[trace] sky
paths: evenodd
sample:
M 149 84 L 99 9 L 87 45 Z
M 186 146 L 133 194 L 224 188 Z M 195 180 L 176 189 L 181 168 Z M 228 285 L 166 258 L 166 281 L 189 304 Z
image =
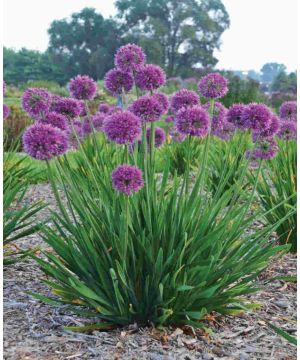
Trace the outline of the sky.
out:
M 228 12 L 231 23 L 230 28 L 223 33 L 221 39 L 222 44 L 219 51 L 214 52 L 218 60 L 217 68 L 222 69 L 241 70 L 260 69 L 266 62 L 278 62 L 286 65 L 289 72 L 296 69 L 297 5 L 297 0 L 222 0 Z M 77 12 L 86 7 L 93 7 L 105 17 L 115 14 L 114 0 L 4 0 L 4 21 L 3 40 L 4 46 L 19 49 L 23 47 L 43 51 L 47 48 L 48 42 L 47 30 L 53 20 L 69 17 L 73 12 Z

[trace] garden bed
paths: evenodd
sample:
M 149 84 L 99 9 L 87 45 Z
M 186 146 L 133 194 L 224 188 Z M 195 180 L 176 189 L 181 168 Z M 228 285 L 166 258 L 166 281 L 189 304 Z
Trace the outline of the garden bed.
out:
M 208 319 L 208 325 L 212 330 L 211 334 L 200 331 L 194 332 L 189 328 L 168 328 L 162 331 L 152 328 L 139 328 L 132 326 L 107 332 L 94 332 L 90 334 L 75 333 L 64 331 L 63 326 L 86 325 L 86 319 L 63 313 L 62 308 L 56 308 L 46 305 L 26 294 L 26 290 L 50 295 L 48 289 L 39 279 L 44 276 L 33 261 L 28 260 L 6 268 L 4 274 L 4 358 L 17 360 L 22 359 L 117 359 L 150 359 L 154 360 L 177 359 L 296 359 L 296 347 L 274 333 L 258 316 L 279 326 L 292 335 L 296 333 L 296 283 L 277 280 L 268 283 L 264 290 L 249 297 L 253 303 L 261 303 L 262 307 L 253 314 L 246 314 L 234 317 L 212 317 Z M 288 254 L 278 261 L 274 261 L 261 276 L 267 278 L 296 274 L 296 256 Z M 31 186 L 25 201 L 44 200 L 50 204 L 50 208 L 56 206 L 48 183 Z M 33 235 L 18 242 L 18 246 L 25 248 L 32 246 L 45 246 L 38 235 Z M 49 214 L 49 207 L 38 214 L 41 219 L 45 219 Z

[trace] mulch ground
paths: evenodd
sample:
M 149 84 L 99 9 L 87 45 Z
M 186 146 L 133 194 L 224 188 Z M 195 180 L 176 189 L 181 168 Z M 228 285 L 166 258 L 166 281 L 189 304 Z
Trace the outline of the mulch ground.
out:
M 34 261 L 29 260 L 4 268 L 4 359 L 22 360 L 95 359 L 132 359 L 166 360 L 213 359 L 242 360 L 251 359 L 285 360 L 296 359 L 296 348 L 269 328 L 265 321 L 269 321 L 285 330 L 291 335 L 296 336 L 296 284 L 279 280 L 268 282 L 262 291 L 247 297 L 253 302 L 263 305 L 253 313 L 249 313 L 234 317 L 213 316 L 207 321 L 211 330 L 210 334 L 199 331 L 194 332 L 191 328 L 168 328 L 162 331 L 152 328 L 139 328 L 133 325 L 128 327 L 107 332 L 94 332 L 90 334 L 68 332 L 62 327 L 73 325 L 86 325 L 86 319 L 66 313 L 61 309 L 44 304 L 28 295 L 27 290 L 50 295 L 47 287 L 39 281 L 44 276 Z M 295 255 L 288 254 L 270 264 L 269 268 L 260 276 L 264 279 L 280 276 L 296 275 L 296 265 L 297 259 Z M 43 199 L 55 207 L 48 183 L 32 186 L 26 199 Z M 25 248 L 36 245 L 45 246 L 37 234 L 18 242 L 18 246 Z M 38 214 L 41 219 L 48 215 L 49 208 Z

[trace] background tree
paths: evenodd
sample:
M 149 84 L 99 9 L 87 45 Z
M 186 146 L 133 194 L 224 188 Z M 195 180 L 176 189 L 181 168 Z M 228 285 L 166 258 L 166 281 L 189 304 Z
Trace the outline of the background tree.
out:
M 287 67 L 283 64 L 275 63 L 265 63 L 261 69 L 261 73 L 262 73 L 261 79 L 262 81 L 270 84 L 279 73 L 284 72 L 285 72 L 286 68 Z
M 213 54 L 214 50 L 220 46 L 220 37 L 224 30 L 229 27 L 229 17 L 224 6 L 220 0 L 188 0 L 184 1 L 180 0 L 117 0 L 115 4 L 118 11 L 117 17 L 120 19 L 122 32 L 126 41 L 133 41 L 143 46 L 147 54 L 149 62 L 156 62 L 166 69 L 168 76 L 181 75 L 187 75 L 194 68 L 198 66 L 206 67 L 215 65 L 217 61 Z
M 296 72 L 293 72 L 289 74 L 285 73 L 287 72 L 281 71 L 275 78 L 273 82 L 271 87 L 272 91 L 283 92 L 291 93 L 296 94 L 297 92 L 297 77 Z

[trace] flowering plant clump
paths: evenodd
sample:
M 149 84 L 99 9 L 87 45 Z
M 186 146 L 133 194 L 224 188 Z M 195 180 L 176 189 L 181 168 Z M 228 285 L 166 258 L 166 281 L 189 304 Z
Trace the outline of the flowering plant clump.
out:
M 82 112 L 82 105 L 78 100 L 70 98 L 65 98 L 59 97 L 61 98 L 56 99 L 54 104 L 53 105 L 53 111 L 54 111 L 61 114 L 66 116 L 70 119 L 73 119 L 79 116 Z
M 284 102 L 280 107 L 279 111 L 280 117 L 282 120 L 293 121 L 297 121 L 297 102 L 295 101 L 286 101 L 288 102 Z
M 103 131 L 104 120 L 107 118 L 107 115 L 103 113 L 99 112 L 96 112 L 92 117 L 90 121 L 89 117 L 85 117 L 83 122 L 82 125 L 82 129 L 84 134 L 86 135 L 90 135 L 94 129 L 96 132 L 100 132 Z
M 67 130 L 69 127 L 68 121 L 67 117 L 61 114 L 54 112 L 48 112 L 43 117 L 39 119 L 39 122 L 46 124 L 52 125 L 54 127 L 58 128 L 62 130 Z
M 278 137 L 280 137 L 282 139 L 287 141 L 292 140 L 296 140 L 297 138 L 297 126 L 295 122 L 296 121 L 289 121 L 285 120 L 287 121 L 281 121 L 280 123 L 280 127 L 278 133 Z
M 72 79 L 71 80 L 69 84 L 69 90 L 72 97 L 79 100 L 91 100 L 96 96 L 97 88 L 95 81 L 88 76 L 84 75 L 79 75 Z
M 28 114 L 34 118 L 35 118 L 40 115 L 49 111 L 51 104 L 51 96 L 48 90 L 40 88 L 28 88 L 24 93 L 22 97 L 22 104 L 23 108 Z
M 243 114 L 246 108 L 246 105 L 242 104 L 233 104 L 228 110 L 226 115 L 227 121 L 231 123 L 237 128 L 242 130 L 247 129 L 247 125 L 244 121 Z
M 227 88 L 228 83 L 227 79 L 220 74 L 218 73 L 212 73 L 203 77 L 198 84 L 198 87 L 201 94 L 203 96 L 206 98 L 211 99 L 221 98 L 221 97 L 225 96 L 228 91 L 228 86 Z
M 133 87 L 134 81 L 132 76 L 130 73 L 122 71 L 118 69 L 111 69 L 106 73 L 104 81 L 106 89 L 110 92 L 115 96 L 121 95 L 124 92 L 129 92 Z
M 102 133 L 96 132 L 96 123 L 89 111 L 89 102 L 85 102 L 87 114 L 84 121 L 69 103 L 59 113 L 67 114 L 71 129 L 77 122 L 90 125 L 90 137 L 78 141 L 78 150 L 74 152 L 71 163 L 66 151 L 71 142 L 66 133 L 52 126 L 37 123 L 28 128 L 24 136 L 24 149 L 30 156 L 47 160 L 47 169 L 59 209 L 54 224 L 43 229 L 43 238 L 52 250 L 43 252 L 46 258 L 34 257 L 44 271 L 55 280 L 47 282 L 57 296 L 55 302 L 64 304 L 68 310 L 98 318 L 100 323 L 88 326 L 90 330 L 106 326 L 122 326 L 130 323 L 164 325 L 172 324 L 202 327 L 205 316 L 210 313 L 233 314 L 252 307 L 245 296 L 257 290 L 258 275 L 263 271 L 272 255 L 286 251 L 290 248 L 289 244 L 274 247 L 275 240 L 269 236 L 294 213 L 293 209 L 272 223 L 265 222 L 263 227 L 253 227 L 254 222 L 266 217 L 275 209 L 263 210 L 253 206 L 257 184 L 263 166 L 278 151 L 277 138 L 259 137 L 250 145 L 251 132 L 270 130 L 272 112 L 261 104 L 252 104 L 243 109 L 242 115 L 231 114 L 230 122 L 223 106 L 214 101 L 227 93 L 227 80 L 218 74 L 209 74 L 199 82 L 200 93 L 209 99 L 209 106 L 201 107 L 198 92 L 182 89 L 172 96 L 170 109 L 166 96 L 155 91 L 164 81 L 154 65 L 145 65 L 145 56 L 141 48 L 133 44 L 126 44 L 119 49 L 114 57 L 117 70 L 131 74 L 136 91 L 129 94 L 122 90 L 113 111 L 105 105 L 97 115 Z M 249 164 L 244 154 L 251 146 L 259 164 L 251 192 L 245 182 Z M 174 123 L 167 138 L 163 129 L 156 126 L 171 109 Z M 34 294 L 37 298 L 54 303 L 52 299 Z M 58 188 L 63 190 L 67 203 L 63 202 Z M 63 153 L 63 159 L 48 160 Z M 67 103 L 67 99 L 57 99 L 55 108 L 59 102 Z M 148 92 L 140 97 L 139 87 Z M 216 171 L 216 163 L 220 164 L 220 171 Z M 239 130 L 245 122 L 247 129 Z M 219 141 L 216 136 L 229 141 Z

